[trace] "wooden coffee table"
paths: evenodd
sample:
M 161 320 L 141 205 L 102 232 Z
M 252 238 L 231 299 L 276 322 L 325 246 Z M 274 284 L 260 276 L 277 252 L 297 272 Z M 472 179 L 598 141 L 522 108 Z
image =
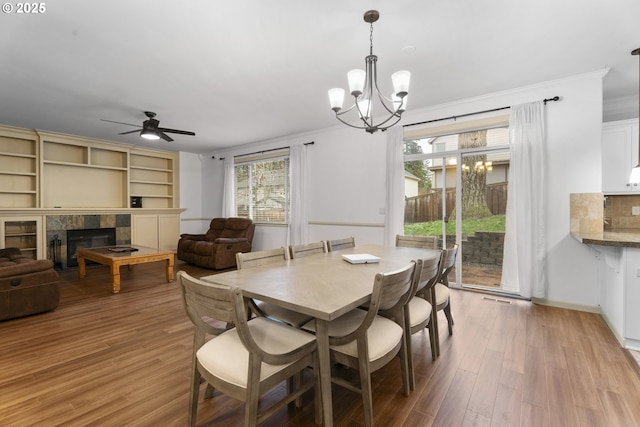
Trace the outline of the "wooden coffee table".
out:
M 82 278 L 86 275 L 86 269 L 85 260 L 90 260 L 102 264 L 110 266 L 112 278 L 112 289 L 113 293 L 120 293 L 120 266 L 128 265 L 131 269 L 133 265 L 138 264 L 166 260 L 166 279 L 168 283 L 174 280 L 174 274 L 173 270 L 174 262 L 174 252 L 139 246 L 106 246 L 104 247 L 78 248 L 77 252 L 77 258 L 79 269 L 79 277 Z M 133 251 L 127 250 L 129 248 L 138 250 Z

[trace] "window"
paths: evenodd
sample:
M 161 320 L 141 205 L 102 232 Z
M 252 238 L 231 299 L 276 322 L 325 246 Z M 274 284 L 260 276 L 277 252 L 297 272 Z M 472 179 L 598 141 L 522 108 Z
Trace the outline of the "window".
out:
M 235 171 L 235 211 L 237 216 L 248 217 L 259 223 L 267 223 L 284 224 L 288 223 L 290 202 L 289 193 L 289 158 L 287 149 L 287 155 L 283 156 L 281 150 L 276 158 L 273 154 L 269 155 L 253 156 L 249 159 L 236 158 Z

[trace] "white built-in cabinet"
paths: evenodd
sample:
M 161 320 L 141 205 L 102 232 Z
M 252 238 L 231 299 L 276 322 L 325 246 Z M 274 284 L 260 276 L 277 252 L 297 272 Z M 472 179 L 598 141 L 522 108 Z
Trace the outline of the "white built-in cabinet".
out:
M 19 216 L 21 217 L 4 218 L 0 218 L 0 248 L 15 247 L 19 249 L 25 255 L 33 259 L 41 259 L 45 257 L 45 248 L 41 238 L 44 233 L 42 216 Z
M 627 348 L 640 350 L 640 311 L 638 307 L 640 303 L 640 248 L 599 246 L 593 245 L 592 252 L 598 260 L 599 272 L 599 280 L 601 284 L 600 307 L 604 318 L 617 339 Z
M 180 235 L 179 218 L 179 214 L 132 214 L 132 244 L 142 246 L 151 247 L 163 250 L 176 250 L 178 240 Z
M 640 184 L 631 184 L 628 182 L 631 169 L 637 165 L 639 161 L 638 156 L 638 148 L 639 144 L 638 133 L 638 120 L 634 119 L 605 123 L 603 124 L 602 147 L 602 192 L 606 194 L 615 194 L 635 192 L 640 192 Z

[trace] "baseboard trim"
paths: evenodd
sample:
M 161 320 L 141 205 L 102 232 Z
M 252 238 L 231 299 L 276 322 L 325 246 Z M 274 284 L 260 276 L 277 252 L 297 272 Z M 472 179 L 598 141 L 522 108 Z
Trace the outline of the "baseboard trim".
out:
M 564 308 L 573 310 L 586 312 L 598 314 L 601 314 L 601 310 L 599 306 L 591 306 L 571 303 L 560 301 L 551 300 L 544 298 L 540 298 L 532 297 L 531 301 L 536 304 L 554 307 L 560 308 Z

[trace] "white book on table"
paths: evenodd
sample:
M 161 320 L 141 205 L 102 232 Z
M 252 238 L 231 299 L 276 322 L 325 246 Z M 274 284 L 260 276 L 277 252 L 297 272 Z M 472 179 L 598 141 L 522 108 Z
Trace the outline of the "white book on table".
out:
M 352 264 L 361 264 L 376 263 L 380 262 L 380 258 L 376 256 L 369 254 L 343 254 L 342 257 L 344 260 Z

